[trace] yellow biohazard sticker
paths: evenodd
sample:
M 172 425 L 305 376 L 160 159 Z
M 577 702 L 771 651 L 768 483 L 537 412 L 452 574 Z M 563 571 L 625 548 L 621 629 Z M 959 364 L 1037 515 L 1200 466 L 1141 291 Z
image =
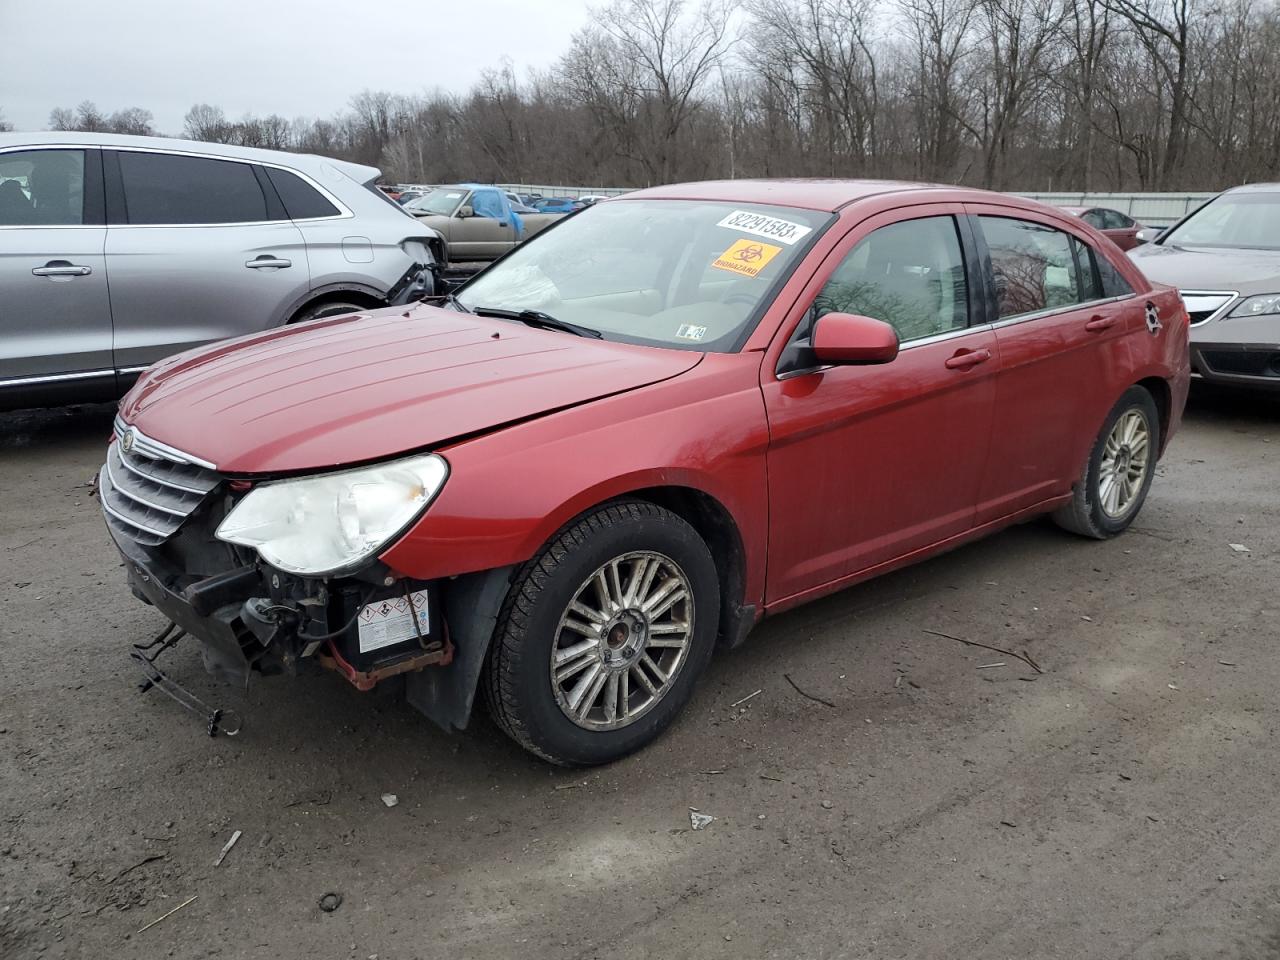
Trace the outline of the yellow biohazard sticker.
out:
M 776 255 L 782 252 L 782 247 L 769 244 L 756 240 L 743 238 L 736 241 L 712 262 L 712 266 L 724 270 L 745 276 L 756 277 Z

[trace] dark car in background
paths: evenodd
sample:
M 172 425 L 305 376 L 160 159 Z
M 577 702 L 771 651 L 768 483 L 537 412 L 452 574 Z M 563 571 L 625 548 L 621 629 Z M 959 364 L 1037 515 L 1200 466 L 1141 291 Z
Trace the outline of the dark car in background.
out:
M 1142 224 L 1125 214 L 1113 209 L 1098 207 L 1078 207 L 1071 206 L 1060 208 L 1080 218 L 1112 240 L 1122 250 L 1128 251 L 1146 242 L 1137 235 L 1145 228 Z
M 1193 372 L 1204 380 L 1235 386 L 1280 390 L 1280 184 L 1253 184 L 1232 189 L 1218 195 L 1149 243 L 1130 252 L 1130 257 L 1150 279 L 1179 287 L 1191 318 L 1191 352 Z

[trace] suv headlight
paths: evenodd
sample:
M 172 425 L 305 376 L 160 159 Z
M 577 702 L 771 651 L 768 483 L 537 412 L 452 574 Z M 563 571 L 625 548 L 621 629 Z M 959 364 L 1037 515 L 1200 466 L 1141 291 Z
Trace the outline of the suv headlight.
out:
M 445 483 L 449 464 L 433 453 L 374 466 L 297 479 L 267 482 L 254 487 L 220 524 L 215 534 L 221 540 L 255 548 L 264 561 L 284 571 L 308 575 L 330 574 L 350 568 L 368 559 L 409 526 L 427 507 Z
M 1245 299 L 1230 312 L 1229 317 L 1249 317 L 1274 314 L 1280 314 L 1280 293 L 1253 296 Z

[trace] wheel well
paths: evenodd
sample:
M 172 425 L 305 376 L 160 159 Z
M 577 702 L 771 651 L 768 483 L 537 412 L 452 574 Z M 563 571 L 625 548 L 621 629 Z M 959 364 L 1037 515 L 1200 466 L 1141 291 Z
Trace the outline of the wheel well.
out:
M 330 303 L 351 303 L 364 308 L 375 308 L 387 305 L 386 302 L 364 292 L 353 290 L 347 291 L 339 290 L 329 292 L 316 297 L 302 304 L 285 323 L 290 324 L 294 323 L 306 312 L 314 308 Z
M 694 527 L 711 551 L 719 575 L 721 600 L 719 643 L 731 648 L 741 642 L 755 619 L 754 611 L 744 608 L 745 578 L 745 552 L 737 525 L 729 512 L 718 500 L 702 491 L 687 487 L 652 487 L 629 492 L 626 496 L 645 500 L 670 510 Z
M 1136 385 L 1145 389 L 1153 397 L 1160 420 L 1161 443 L 1160 449 L 1162 452 L 1167 441 L 1171 414 L 1172 398 L 1168 383 L 1160 377 L 1149 377 L 1139 381 Z

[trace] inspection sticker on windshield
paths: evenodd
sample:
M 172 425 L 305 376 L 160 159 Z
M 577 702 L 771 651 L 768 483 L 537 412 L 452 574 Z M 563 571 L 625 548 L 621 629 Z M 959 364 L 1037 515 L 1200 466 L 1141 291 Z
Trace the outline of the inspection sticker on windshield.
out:
M 802 239 L 812 231 L 810 227 L 797 223 L 774 217 L 739 210 L 731 213 L 719 222 L 718 226 L 756 235 L 791 245 Z
M 780 247 L 745 238 L 738 240 L 713 261 L 712 267 L 750 277 L 756 277 L 772 259 L 783 250 Z
M 424 590 L 411 593 L 413 608 L 411 613 L 408 599 L 403 595 L 378 601 L 362 607 L 358 619 L 358 639 L 360 653 L 366 653 L 418 637 L 419 632 L 424 636 L 429 632 L 428 593 Z
M 699 341 L 705 338 L 707 331 L 707 326 L 683 324 L 679 326 L 676 332 L 676 337 L 686 339 Z

